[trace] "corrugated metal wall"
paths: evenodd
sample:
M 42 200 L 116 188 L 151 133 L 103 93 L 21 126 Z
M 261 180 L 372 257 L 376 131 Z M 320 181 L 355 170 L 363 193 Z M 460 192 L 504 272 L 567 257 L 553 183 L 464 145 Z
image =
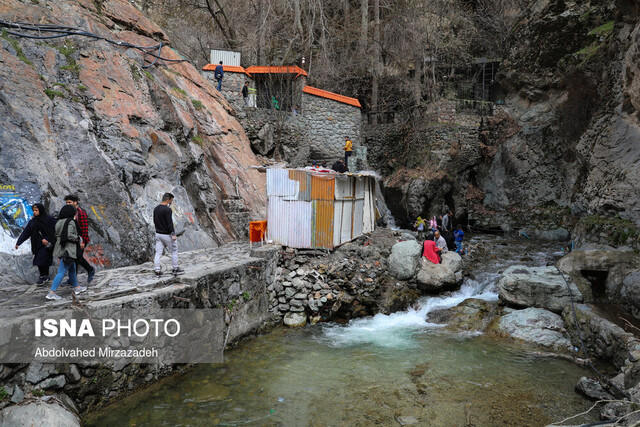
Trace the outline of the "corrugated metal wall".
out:
M 373 177 L 320 174 L 305 170 L 267 169 L 268 219 L 268 238 L 276 243 L 297 248 L 332 248 L 374 229 L 375 214 L 373 209 L 375 204 Z
M 241 60 L 241 52 L 222 50 L 210 50 L 210 64 L 218 65 L 220 61 L 223 61 L 223 65 L 240 66 Z

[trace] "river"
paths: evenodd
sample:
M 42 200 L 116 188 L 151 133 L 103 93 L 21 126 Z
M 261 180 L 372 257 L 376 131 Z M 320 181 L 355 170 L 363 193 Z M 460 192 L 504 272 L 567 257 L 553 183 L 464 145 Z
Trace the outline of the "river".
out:
M 575 393 L 574 386 L 581 376 L 590 375 L 590 371 L 564 360 L 541 357 L 529 348 L 478 334 L 452 332 L 426 321 L 427 313 L 436 308 L 451 307 L 470 297 L 497 300 L 496 284 L 503 269 L 512 264 L 545 265 L 560 257 L 559 245 L 509 240 L 494 236 L 478 236 L 471 243 L 482 241 L 491 247 L 491 256 L 467 278 L 459 290 L 442 296 L 421 298 L 411 310 L 354 320 L 345 325 L 329 323 L 297 329 L 278 328 L 269 333 L 242 343 L 225 353 L 225 363 L 220 365 L 200 365 L 185 374 L 165 379 L 113 405 L 89 415 L 83 423 L 90 426 L 185 426 L 189 425 L 342 426 L 400 425 L 398 421 L 416 419 L 419 425 L 442 426 L 542 426 L 586 410 L 592 404 Z M 592 416 L 572 420 L 573 424 L 596 420 Z

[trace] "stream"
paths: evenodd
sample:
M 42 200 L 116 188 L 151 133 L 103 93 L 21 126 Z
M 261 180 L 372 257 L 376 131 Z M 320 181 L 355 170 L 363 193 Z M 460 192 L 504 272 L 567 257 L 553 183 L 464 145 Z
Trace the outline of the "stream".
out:
M 185 426 L 189 425 L 340 426 L 399 425 L 399 421 L 415 418 L 419 425 L 442 426 L 543 426 L 587 410 L 592 404 L 577 394 L 573 388 L 580 377 L 590 375 L 590 371 L 565 360 L 541 357 L 528 347 L 478 334 L 452 332 L 426 321 L 427 312 L 437 308 L 451 307 L 470 297 L 497 301 L 496 284 L 505 268 L 513 264 L 542 265 L 555 262 L 562 254 L 560 245 L 508 239 L 496 236 L 477 236 L 470 241 L 471 245 L 483 242 L 491 247 L 492 256 L 479 266 L 475 266 L 459 290 L 445 295 L 421 298 L 411 310 L 354 320 L 345 325 L 326 323 L 298 329 L 277 328 L 269 333 L 244 342 L 225 353 L 225 363 L 220 365 L 199 365 L 185 374 L 167 378 L 108 407 L 88 415 L 82 423 L 89 426 Z M 594 415 L 572 419 L 571 425 L 597 420 Z

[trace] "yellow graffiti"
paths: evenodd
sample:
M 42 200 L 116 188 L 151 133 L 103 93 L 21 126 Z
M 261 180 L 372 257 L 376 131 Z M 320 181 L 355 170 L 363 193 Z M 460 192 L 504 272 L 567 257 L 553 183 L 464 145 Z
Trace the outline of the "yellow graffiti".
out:
M 0 183 L 0 190 L 10 190 L 15 191 L 15 186 L 13 185 L 1 185 Z
M 102 219 L 98 214 L 96 210 L 92 205 L 91 208 L 94 214 L 98 219 L 98 220 L 102 221 Z
M 16 211 L 13 216 L 13 219 L 15 219 L 20 215 L 22 211 L 22 207 L 20 207 L 16 209 Z
M 103 205 L 98 205 L 98 207 L 102 215 L 109 225 L 111 225 L 111 224 L 106 215 L 104 211 L 105 208 L 107 208 Z

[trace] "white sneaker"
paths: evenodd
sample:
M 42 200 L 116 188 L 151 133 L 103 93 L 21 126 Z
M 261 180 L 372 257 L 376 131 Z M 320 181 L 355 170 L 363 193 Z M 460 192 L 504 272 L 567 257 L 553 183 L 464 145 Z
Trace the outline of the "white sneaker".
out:
M 81 293 L 86 291 L 87 289 L 87 287 L 85 286 L 77 286 L 74 290 L 75 295 L 79 295 Z
M 63 298 L 61 297 L 55 293 L 51 291 L 44 297 L 49 300 L 59 300 Z

